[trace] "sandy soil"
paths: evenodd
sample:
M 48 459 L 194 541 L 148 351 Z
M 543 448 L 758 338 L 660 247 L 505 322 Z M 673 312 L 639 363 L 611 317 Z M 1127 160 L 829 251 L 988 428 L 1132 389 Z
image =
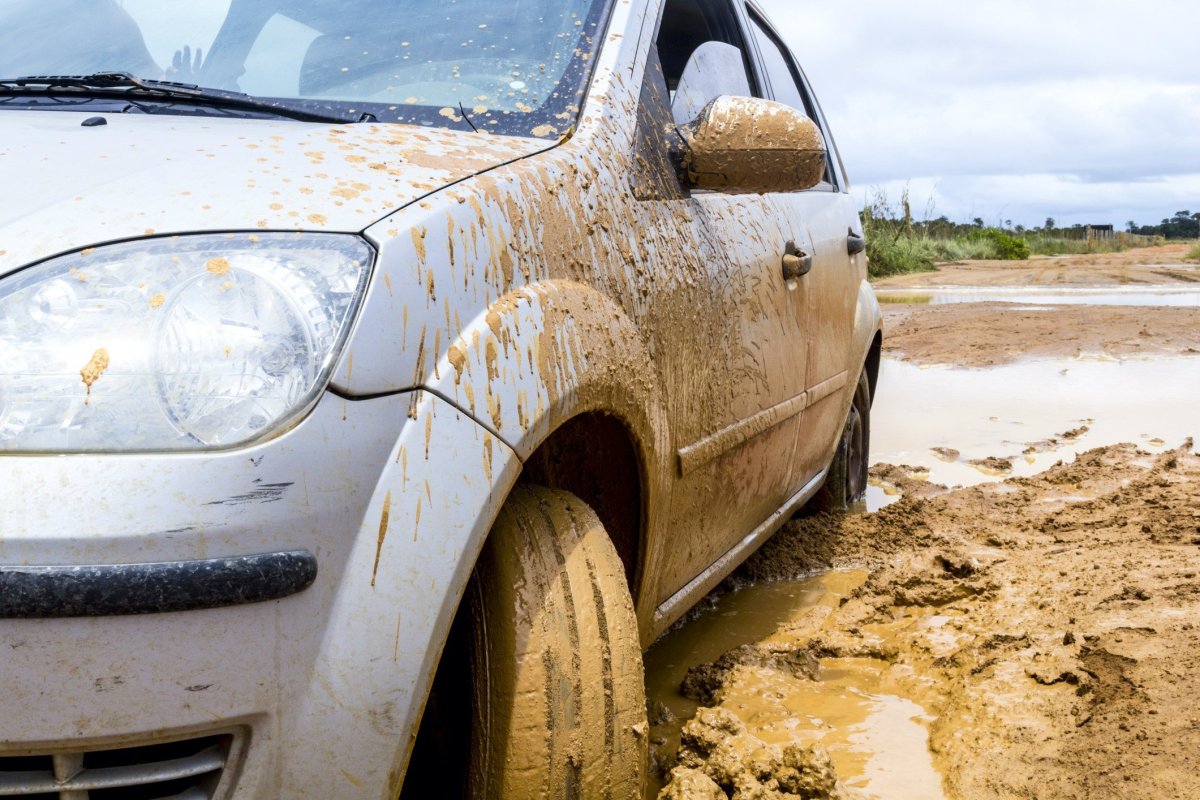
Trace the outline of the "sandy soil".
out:
M 654 757 L 668 783 L 660 798 L 762 799 L 859 797 L 819 744 L 803 737 L 798 718 L 831 696 L 826 689 L 807 698 L 805 686 L 870 674 L 874 689 L 924 709 L 935 793 L 910 791 L 901 764 L 884 798 L 943 797 L 963 800 L 1200 798 L 1200 526 L 1200 456 L 1192 440 L 1157 455 L 1127 444 L 1091 450 L 1040 475 L 950 491 L 929 482 L 919 468 L 880 464 L 871 473 L 904 492 L 903 500 L 873 514 L 810 517 L 792 522 L 721 587 L 726 594 L 835 568 L 860 570 L 843 594 L 778 627 L 774 633 L 689 671 L 680 692 L 703 706 L 682 728 L 679 748 L 661 747 Z M 890 353 L 921 361 L 979 367 L 1031 355 L 1059 356 L 1102 351 L 1115 356 L 1188 353 L 1200 350 L 1200 319 L 1193 310 L 1069 307 L 1036 314 L 979 304 L 889 308 Z M 1005 280 L 1043 286 L 1037 265 L 956 265 L 959 276 L 1002 272 Z M 1137 278 L 1137 252 L 1109 258 L 1103 269 Z M 1054 266 L 1064 281 L 1080 281 L 1079 263 Z M 836 713 L 836 703 L 818 709 L 821 715 Z
M 1028 357 L 1103 355 L 1119 358 L 1164 355 L 1200 355 L 1200 307 L 1057 306 L 1039 310 L 1018 310 L 1004 303 L 966 303 L 937 305 L 883 305 L 885 332 L 884 355 L 924 364 L 983 367 L 1009 363 Z
M 1116 357 L 1200 354 L 1200 308 L 1070 305 L 1014 308 L 1012 304 L 988 303 L 926 305 L 884 303 L 886 355 L 920 363 L 981 367 L 1009 363 L 1027 357 L 1102 355 Z M 880 290 L 940 287 L 1035 287 L 1072 288 L 1130 287 L 1175 289 L 1200 287 L 1200 264 L 1183 262 L 1188 245 L 1170 245 L 1117 253 L 1034 259 L 1025 262 L 981 261 L 943 264 L 938 271 L 893 277 L 876 283 Z
M 1184 260 L 1191 244 L 1173 244 L 1109 254 L 1074 255 L 1057 257 L 1035 257 L 1027 261 L 973 261 L 942 264 L 937 271 L 895 276 L 876 282 L 880 289 L 944 286 L 1101 286 L 1176 285 L 1200 284 L 1200 264 Z

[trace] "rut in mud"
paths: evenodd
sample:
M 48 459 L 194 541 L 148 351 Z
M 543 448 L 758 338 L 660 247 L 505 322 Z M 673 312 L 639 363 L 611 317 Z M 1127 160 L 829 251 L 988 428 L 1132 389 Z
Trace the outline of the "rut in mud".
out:
M 833 603 L 815 606 L 772 633 L 688 674 L 683 687 L 707 707 L 684 727 L 675 781 L 708 788 L 700 773 L 732 799 L 857 796 L 862 776 L 850 770 L 839 787 L 826 779 L 828 761 L 820 740 L 839 738 L 833 728 L 803 736 L 816 747 L 778 745 L 789 710 L 779 696 L 780 682 L 836 681 L 847 671 L 873 675 L 873 690 L 900 698 L 928 715 L 929 748 L 948 797 L 1130 798 L 1191 797 L 1200 793 L 1200 710 L 1178 699 L 1200 696 L 1200 554 L 1200 460 L 1191 444 L 1155 456 L 1127 444 L 1093 450 L 1039 475 L 949 492 L 925 499 L 907 498 L 873 515 L 820 516 L 792 523 L 734 576 L 727 589 L 797 578 L 816 571 L 850 565 L 871 567 L 871 576 Z M 814 779 L 800 792 L 780 778 L 789 763 Z M 670 727 L 660 715 L 653 734 L 666 741 Z M 657 754 L 665 778 L 673 765 L 669 753 Z M 727 732 L 726 744 L 711 744 L 714 729 Z M 908 796 L 900 790 L 877 796 Z

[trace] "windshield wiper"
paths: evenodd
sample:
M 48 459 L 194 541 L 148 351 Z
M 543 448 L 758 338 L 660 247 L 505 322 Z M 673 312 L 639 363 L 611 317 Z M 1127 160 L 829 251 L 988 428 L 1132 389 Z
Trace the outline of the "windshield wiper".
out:
M 254 111 L 303 121 L 318 122 L 351 123 L 370 120 L 366 114 L 349 119 L 345 116 L 302 108 L 279 101 L 263 99 L 242 93 L 198 86 L 194 84 L 140 78 L 129 73 L 113 71 L 82 75 L 27 76 L 15 78 L 0 79 L 0 92 L 29 93 L 45 94 L 63 89 L 75 92 L 98 92 L 131 95 L 146 98 L 178 101 L 195 105 Z

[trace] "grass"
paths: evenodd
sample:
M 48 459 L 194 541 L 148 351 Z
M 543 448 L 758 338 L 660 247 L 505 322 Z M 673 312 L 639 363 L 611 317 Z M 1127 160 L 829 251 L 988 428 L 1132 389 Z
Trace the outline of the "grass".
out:
M 870 277 L 877 278 L 900 274 L 935 270 L 937 262 L 984 259 L 1007 260 L 1020 260 L 1028 257 L 1029 251 L 1023 240 L 996 229 L 978 229 L 962 235 L 937 236 L 914 229 L 897 221 L 863 214 Z
M 1131 248 L 1161 245 L 1166 241 L 1161 237 L 1133 235 L 1119 232 L 1116 236 L 1106 239 L 1096 238 L 1090 239 L 1040 234 L 1027 235 L 1025 238 L 1033 255 L 1058 255 L 1123 252 Z
M 1039 228 L 1032 232 L 984 226 L 982 219 L 970 224 L 954 223 L 945 217 L 914 221 L 906 192 L 895 206 L 883 194 L 877 194 L 872 203 L 862 211 L 871 278 L 934 270 L 939 262 L 971 260 L 1024 260 L 1033 255 L 1059 255 L 1121 252 L 1132 248 L 1159 245 L 1166 241 L 1161 237 L 1119 233 L 1110 238 L 1088 237 L 1082 229 Z M 1200 242 L 1188 255 L 1188 259 L 1200 261 Z
M 1197 242 L 1189 251 L 1185 258 L 1191 261 L 1200 261 L 1200 242 Z

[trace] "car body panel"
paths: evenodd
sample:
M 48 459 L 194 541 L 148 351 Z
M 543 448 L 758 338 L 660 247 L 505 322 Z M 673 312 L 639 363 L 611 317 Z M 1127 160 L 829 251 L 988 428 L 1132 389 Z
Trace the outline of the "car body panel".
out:
M 79 112 L 6 110 L 3 117 L 0 169 L 10 190 L 0 195 L 0 275 L 51 256 L 118 240 L 201 231 L 286 230 L 358 232 L 390 213 L 438 189 L 489 168 L 545 149 L 551 143 L 535 139 L 493 136 L 481 142 L 479 135 L 413 126 L 376 124 L 330 125 L 286 121 L 107 113 L 105 126 L 81 127 Z
M 634 120 L 628 112 L 640 82 L 617 79 L 608 89 L 616 99 L 585 120 L 573 138 L 551 152 L 490 171 L 389 218 L 367 232 L 380 248 L 382 284 L 376 282 L 360 324 L 374 335 L 355 340 L 333 383 L 342 391 L 357 397 L 422 385 L 455 400 L 522 454 L 530 453 L 560 422 L 597 404 L 581 387 L 624 363 L 626 393 L 644 407 L 663 406 L 678 487 L 666 516 L 655 515 L 645 541 L 671 540 L 669 555 L 646 572 L 659 579 L 651 594 L 658 603 L 674 593 L 786 502 L 800 487 L 791 465 L 806 363 L 795 354 L 805 335 L 805 288 L 782 277 L 781 262 L 787 241 L 805 234 L 781 228 L 768 197 L 701 194 L 673 199 L 639 200 L 628 184 L 628 174 L 637 169 Z M 661 457 L 662 425 L 648 432 L 625 415 L 638 441 L 654 441 L 652 462 Z M 685 474 L 679 453 L 714 444 L 710 457 Z M 735 488 L 741 501 L 713 507 L 708 498 Z M 550 303 L 560 310 L 548 323 L 542 306 Z M 665 531 L 689 529 L 687 538 L 665 536 Z M 761 425 L 761 414 L 779 412 L 769 425 Z M 722 437 L 732 427 L 747 434 Z

